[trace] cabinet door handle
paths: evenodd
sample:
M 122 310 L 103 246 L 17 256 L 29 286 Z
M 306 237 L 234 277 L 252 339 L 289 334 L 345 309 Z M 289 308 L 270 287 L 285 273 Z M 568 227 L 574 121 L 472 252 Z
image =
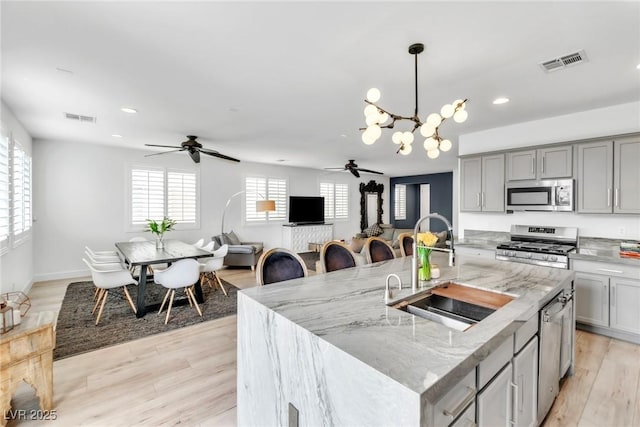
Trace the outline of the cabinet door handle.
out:
M 534 175 L 535 175 L 535 159 L 536 158 L 532 157 L 531 164 L 531 174 Z
M 614 207 L 619 207 L 619 188 L 615 188 L 614 193 Z
M 615 286 L 611 286 L 611 299 L 610 303 L 611 307 L 615 307 L 616 293 L 616 288 Z
M 452 411 L 446 410 L 448 409 L 443 410 L 443 414 L 450 417 L 453 420 L 459 416 L 468 405 L 475 399 L 476 393 L 476 389 L 472 387 L 467 386 L 468 393 L 458 406 Z
M 611 207 L 611 190 L 609 187 L 607 190 L 607 206 L 610 207 Z
M 480 204 L 480 193 L 477 193 L 476 196 L 477 202 L 476 200 L 477 207 L 478 207 L 482 206 Z
M 545 171 L 545 158 L 544 155 L 541 159 L 541 165 L 542 173 L 546 172 Z
M 482 192 L 481 194 L 482 206 L 485 207 L 486 207 L 486 205 L 485 192 Z
M 602 294 L 602 302 L 603 308 L 605 311 L 605 313 L 609 306 L 608 296 L 608 287 L 605 283 L 605 285 L 603 285 Z
M 611 273 L 622 274 L 625 272 L 618 270 L 608 269 L 602 268 L 598 268 L 598 271 L 606 272 Z

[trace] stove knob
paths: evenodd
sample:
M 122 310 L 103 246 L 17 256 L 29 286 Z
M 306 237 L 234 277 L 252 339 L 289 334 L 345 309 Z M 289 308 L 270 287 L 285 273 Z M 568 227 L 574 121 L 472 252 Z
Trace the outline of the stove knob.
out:
M 541 258 L 545 261 L 548 260 L 548 255 L 544 254 L 543 254 Z
M 508 256 L 509 256 L 513 257 L 516 256 L 516 252 L 514 251 L 509 251 Z
M 530 259 L 531 257 L 532 259 L 532 255 L 531 253 L 527 253 L 526 252 L 525 257 Z
M 553 255 L 550 257 L 550 261 L 553 262 L 557 261 L 557 256 Z

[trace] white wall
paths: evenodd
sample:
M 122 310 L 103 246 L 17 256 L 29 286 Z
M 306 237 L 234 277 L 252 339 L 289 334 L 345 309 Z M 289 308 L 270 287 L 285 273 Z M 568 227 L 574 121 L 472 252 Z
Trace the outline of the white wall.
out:
M 145 236 L 145 233 L 126 233 L 126 167 L 131 163 L 184 168 L 198 167 L 200 171 L 201 221 L 199 229 L 170 232 L 170 237 L 191 241 L 220 234 L 222 212 L 229 196 L 243 189 L 245 175 L 260 175 L 288 178 L 290 195 L 319 195 L 319 180 L 326 179 L 348 183 L 350 187 L 350 220 L 334 222 L 334 238 L 348 239 L 359 231 L 360 213 L 359 183 L 373 179 L 385 185 L 384 203 L 385 223 L 389 221 L 389 178 L 365 175 L 359 180 L 346 173 L 244 162 L 234 163 L 205 156 L 197 167 L 185 153 L 177 153 L 145 158 L 146 151 L 79 143 L 43 140 L 36 140 L 33 145 L 34 153 L 35 232 L 34 261 L 34 281 L 77 276 L 88 274 L 81 261 L 85 244 L 97 250 L 113 249 L 115 242 L 127 240 L 135 235 Z M 282 223 L 267 225 L 244 225 L 242 219 L 243 196 L 232 199 L 225 218 L 225 231 L 234 230 L 242 240 L 263 241 L 268 248 L 282 245 Z
M 33 239 L 30 238 L 14 248 L 10 245 L 8 252 L 0 256 L 0 293 L 15 291 L 22 291 L 26 293 L 32 285 L 33 269 L 32 257 Z M 3 130 L 7 131 L 11 134 L 13 138 L 19 141 L 26 153 L 32 154 L 32 138 L 26 131 L 22 125 L 3 102 L 1 104 L 1 119 Z
M 573 141 L 598 137 L 629 133 L 640 132 L 640 102 L 634 102 L 609 107 L 497 128 L 460 136 L 459 141 L 459 154 L 463 155 L 552 143 Z M 640 239 L 640 217 L 636 215 L 616 215 L 534 212 L 516 212 L 512 214 L 497 214 L 460 212 L 458 219 L 460 236 L 465 229 L 477 229 L 495 231 L 509 231 L 511 224 L 521 224 L 567 226 L 578 226 L 580 235 L 596 237 Z

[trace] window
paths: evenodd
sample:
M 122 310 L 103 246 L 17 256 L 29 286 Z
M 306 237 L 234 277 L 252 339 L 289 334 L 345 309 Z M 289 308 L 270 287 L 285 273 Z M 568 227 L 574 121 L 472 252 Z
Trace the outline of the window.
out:
M 406 220 L 406 184 L 395 184 L 394 189 L 394 216 L 395 220 Z
M 288 192 L 286 179 L 259 177 L 245 177 L 245 222 L 252 223 L 270 221 L 285 221 L 287 217 L 287 198 Z M 276 209 L 274 212 L 256 212 L 256 201 L 266 199 L 275 201 Z
M 9 136 L 2 133 L 0 136 L 0 253 L 7 250 L 8 247 L 10 215 L 9 204 Z
M 147 219 L 161 219 L 166 216 L 177 221 L 178 224 L 187 224 L 199 226 L 198 203 L 199 194 L 198 179 L 198 173 L 194 171 L 188 171 L 149 167 L 132 167 L 129 174 L 130 184 L 130 227 L 137 230 L 142 226 L 146 226 Z
M 349 215 L 349 189 L 348 184 L 342 184 L 330 182 L 320 182 L 320 195 L 324 197 L 325 209 L 324 208 L 325 219 L 348 219 Z
M 12 210 L 11 208 L 13 227 L 12 233 L 14 237 L 14 246 L 27 237 L 26 233 L 31 229 L 32 222 L 32 218 L 31 163 L 31 157 L 24 151 L 19 143 L 14 141 L 12 161 L 11 179 L 13 191 Z

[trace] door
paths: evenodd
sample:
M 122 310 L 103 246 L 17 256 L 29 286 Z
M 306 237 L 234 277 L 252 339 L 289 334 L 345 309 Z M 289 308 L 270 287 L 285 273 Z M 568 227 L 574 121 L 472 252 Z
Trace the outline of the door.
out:
M 430 213 L 430 184 L 420 184 L 420 218 L 421 218 Z M 430 230 L 430 220 L 428 219 L 421 223 L 420 227 L 420 231 L 424 232 Z
M 612 213 L 613 169 L 613 146 L 612 141 L 601 141 L 592 143 L 582 144 L 578 144 L 578 213 Z
M 511 181 L 516 180 L 531 180 L 536 178 L 536 150 L 527 150 L 525 151 L 509 152 L 506 157 L 507 165 L 507 180 Z
M 538 179 L 557 178 L 568 178 L 573 176 L 572 162 L 573 156 L 572 146 L 559 146 L 539 149 L 537 150 L 538 168 Z
M 510 361 L 503 370 L 497 375 L 492 380 L 477 396 L 477 421 L 479 427 L 486 426 L 508 426 L 512 420 L 512 400 L 513 396 L 511 384 L 512 374 L 512 365 Z
M 611 277 L 610 282 L 610 308 L 611 312 L 610 323 L 611 328 L 617 329 L 622 331 L 640 334 L 640 281 L 615 277 Z
M 460 211 L 480 211 L 481 209 L 480 201 L 481 185 L 481 157 L 460 159 L 460 169 L 461 173 L 460 178 L 460 187 L 461 191 L 460 200 Z
M 513 382 L 515 385 L 514 389 L 513 408 L 513 420 L 516 426 L 529 427 L 535 427 L 537 424 L 537 398 L 538 376 L 538 339 L 536 335 L 513 359 Z
M 640 139 L 635 139 L 629 140 L 615 141 L 614 146 L 614 213 L 636 214 L 640 213 Z
M 576 320 L 579 322 L 596 326 L 609 327 L 609 277 L 600 275 L 577 272 L 574 283 L 576 293 L 575 300 Z
M 505 212 L 505 176 L 504 165 L 505 161 L 504 154 L 482 157 L 482 175 L 481 210 L 487 212 Z

